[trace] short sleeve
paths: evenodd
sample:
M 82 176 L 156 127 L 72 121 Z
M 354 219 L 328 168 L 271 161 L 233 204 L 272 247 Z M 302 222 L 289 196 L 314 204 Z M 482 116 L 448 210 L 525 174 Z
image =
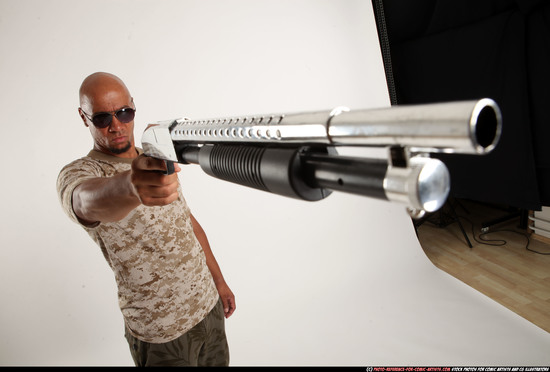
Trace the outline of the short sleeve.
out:
M 60 202 L 64 211 L 69 217 L 74 222 L 82 225 L 75 213 L 72 204 L 72 195 L 76 187 L 86 180 L 104 176 L 102 169 L 98 165 L 91 161 L 88 161 L 84 158 L 75 161 L 65 166 L 60 172 L 57 179 L 57 191 Z M 93 226 L 84 226 L 88 228 Z

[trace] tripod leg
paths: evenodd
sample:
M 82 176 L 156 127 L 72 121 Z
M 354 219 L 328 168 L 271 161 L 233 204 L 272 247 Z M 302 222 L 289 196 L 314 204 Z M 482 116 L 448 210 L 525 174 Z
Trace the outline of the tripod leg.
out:
M 470 248 L 473 248 L 472 244 L 467 235 L 459 218 L 455 211 L 454 207 L 451 202 L 449 205 L 451 212 L 453 216 L 460 228 L 467 243 Z

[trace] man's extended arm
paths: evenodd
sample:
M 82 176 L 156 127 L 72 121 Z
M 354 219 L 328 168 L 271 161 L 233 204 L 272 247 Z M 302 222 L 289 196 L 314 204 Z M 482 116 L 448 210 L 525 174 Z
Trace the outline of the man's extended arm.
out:
M 218 264 L 211 250 L 205 231 L 192 214 L 190 214 L 194 232 L 205 254 L 207 265 L 213 277 L 216 286 L 224 307 L 224 313 L 226 318 L 230 317 L 236 309 L 235 297 L 234 295 L 225 281 Z
M 165 165 L 163 161 L 141 155 L 132 162 L 132 169 L 108 178 L 96 178 L 88 180 L 76 187 L 72 194 L 73 208 L 76 214 L 85 224 L 91 224 L 95 222 L 110 222 L 119 221 L 139 205 L 157 206 L 170 204 L 178 198 L 177 188 L 178 184 L 177 172 L 171 175 L 165 175 L 160 172 L 165 170 Z M 176 164 L 176 171 L 181 170 Z

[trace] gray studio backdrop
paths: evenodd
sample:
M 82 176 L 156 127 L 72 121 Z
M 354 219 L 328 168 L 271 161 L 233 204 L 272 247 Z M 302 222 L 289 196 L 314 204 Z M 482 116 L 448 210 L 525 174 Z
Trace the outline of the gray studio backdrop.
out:
M 79 86 L 83 78 L 94 71 L 109 71 L 125 79 L 137 105 L 136 136 L 138 143 L 148 122 L 181 117 L 203 118 L 232 115 L 324 110 L 343 105 L 353 108 L 390 106 L 370 0 L 361 0 L 112 0 L 77 1 L 71 0 L 0 0 L 0 78 L 1 150 L 3 156 L 0 269 L 0 365 L 133 365 L 124 337 L 113 275 L 98 249 L 84 231 L 61 212 L 55 189 L 56 176 L 63 165 L 87 153 L 93 142 L 77 114 Z M 403 206 L 345 194 L 334 194 L 322 202 L 310 203 L 264 193 L 210 178 L 195 166 L 186 166 L 179 176 L 188 202 L 206 231 L 226 279 L 237 297 L 237 312 L 226 322 L 233 365 L 331 365 L 550 364 L 550 335 L 433 266 L 422 251 Z

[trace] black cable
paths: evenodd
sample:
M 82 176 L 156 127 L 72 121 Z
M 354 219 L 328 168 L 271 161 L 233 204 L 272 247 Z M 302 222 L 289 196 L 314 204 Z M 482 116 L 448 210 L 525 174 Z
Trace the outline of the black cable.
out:
M 529 247 L 531 239 L 529 233 L 524 233 L 517 231 L 509 229 L 501 229 L 484 232 L 480 233 L 476 238 L 475 229 L 474 231 L 475 224 L 467 218 L 463 216 L 457 216 L 463 219 L 470 223 L 472 230 L 472 235 L 474 239 L 477 243 L 492 246 L 502 246 L 507 244 L 507 241 L 503 239 L 484 239 L 484 235 L 485 236 L 492 233 L 505 232 L 510 232 L 518 234 L 524 236 L 527 240 L 525 247 L 526 250 L 537 254 L 544 255 L 550 255 L 550 252 L 542 252 L 534 250 Z
M 542 252 L 529 248 L 531 239 L 529 238 L 532 233 L 524 233 L 509 229 L 500 229 L 483 232 L 476 236 L 474 228 L 475 228 L 475 224 L 469 219 L 467 217 L 455 214 L 457 219 L 461 218 L 470 223 L 472 231 L 472 236 L 477 243 L 492 246 L 503 246 L 507 244 L 507 241 L 503 239 L 484 239 L 485 236 L 492 233 L 503 232 L 511 232 L 519 234 L 525 237 L 527 241 L 525 249 L 530 252 L 542 255 L 550 255 L 550 252 Z M 425 218 L 424 221 L 432 224 L 439 228 L 443 228 L 454 222 L 459 222 L 449 214 L 439 211 L 439 222 L 432 221 L 437 218 L 435 214 Z M 466 234 L 465 230 L 463 234 Z

